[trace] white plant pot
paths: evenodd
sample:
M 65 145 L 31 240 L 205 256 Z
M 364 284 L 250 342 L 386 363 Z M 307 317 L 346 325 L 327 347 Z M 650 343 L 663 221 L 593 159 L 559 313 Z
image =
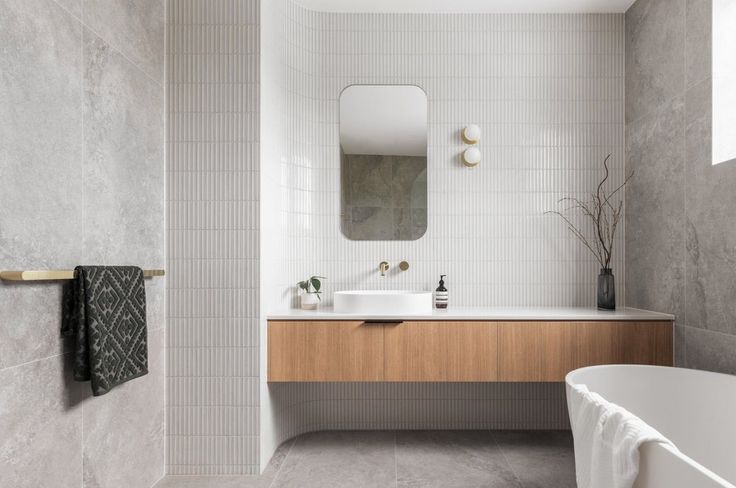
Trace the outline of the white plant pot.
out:
M 320 301 L 318 295 L 315 293 L 304 293 L 300 296 L 301 304 L 301 308 L 305 310 L 312 310 L 316 309 Z

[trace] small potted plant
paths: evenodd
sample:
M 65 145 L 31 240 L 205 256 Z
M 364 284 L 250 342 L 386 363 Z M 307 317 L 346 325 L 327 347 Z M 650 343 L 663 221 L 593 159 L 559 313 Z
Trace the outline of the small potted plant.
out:
M 312 310 L 316 309 L 318 304 L 321 299 L 320 294 L 321 284 L 320 280 L 327 279 L 319 276 L 312 276 L 306 280 L 298 282 L 297 286 L 305 292 L 300 295 L 301 308 L 305 310 Z

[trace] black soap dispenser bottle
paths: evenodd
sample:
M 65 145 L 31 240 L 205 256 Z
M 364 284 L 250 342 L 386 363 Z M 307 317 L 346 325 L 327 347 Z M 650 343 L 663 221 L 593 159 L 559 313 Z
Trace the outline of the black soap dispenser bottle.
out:
M 448 309 L 448 301 L 449 295 L 447 290 L 444 285 L 444 277 L 447 275 L 441 275 L 438 287 L 435 292 L 435 307 L 438 309 Z

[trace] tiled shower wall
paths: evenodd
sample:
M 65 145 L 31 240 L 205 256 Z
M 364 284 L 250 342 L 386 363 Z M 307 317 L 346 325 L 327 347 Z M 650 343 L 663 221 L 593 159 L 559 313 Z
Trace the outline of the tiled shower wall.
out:
M 434 289 L 440 274 L 448 274 L 451 305 L 504 306 L 594 306 L 597 265 L 557 218 L 543 214 L 565 195 L 583 197 L 594 189 L 602 173 L 602 159 L 610 152 L 613 183 L 620 183 L 624 176 L 624 15 L 405 15 L 321 13 L 303 9 L 289 0 L 280 0 L 264 5 L 264 70 L 263 125 L 262 172 L 271 175 L 263 180 L 263 238 L 263 312 L 297 306 L 294 283 L 315 273 L 328 277 L 322 304 L 330 305 L 334 290 L 364 288 Z M 561 428 L 567 426 L 562 385 L 439 384 L 419 385 L 333 384 L 272 385 L 262 390 L 262 463 L 278 442 L 303 431 L 320 429 L 417 428 Z M 428 233 L 416 241 L 350 242 L 340 231 L 339 93 L 350 84 L 380 84 L 417 84 L 427 92 L 429 102 L 428 193 Z M 483 161 L 477 169 L 465 169 L 458 157 L 464 146 L 458 132 L 469 122 L 481 125 Z M 619 300 L 623 304 L 623 231 L 616 241 L 619 252 L 614 262 Z M 394 266 L 386 278 L 380 278 L 376 267 L 384 258 Z M 412 267 L 405 273 L 398 272 L 397 263 L 405 258 Z
M 676 314 L 675 357 L 678 366 L 736 374 L 736 309 L 734 272 L 736 268 L 736 228 L 732 222 L 736 209 L 736 160 L 713 166 L 711 162 L 712 72 L 711 68 L 712 0 L 638 0 L 626 14 L 627 95 L 626 100 L 627 164 L 637 174 L 627 195 L 627 301 L 634 306 Z
M 0 0 L 0 182 L 0 269 L 68 269 L 81 264 L 127 264 L 156 269 L 164 267 L 165 244 L 164 175 L 164 80 L 165 4 L 163 0 L 129 1 L 53 0 Z M 165 278 L 146 279 L 149 374 L 118 386 L 102 397 L 92 397 L 90 384 L 73 381 L 71 345 L 61 340 L 61 282 L 14 283 L 0 282 L 0 486 L 18 488 L 84 488 L 115 487 L 148 488 L 164 475 L 165 312 L 164 308 Z
M 245 474 L 258 472 L 259 428 L 259 81 L 260 61 L 259 0 L 169 0 L 167 169 L 168 213 L 168 260 L 169 278 L 168 299 L 167 470 L 169 474 Z

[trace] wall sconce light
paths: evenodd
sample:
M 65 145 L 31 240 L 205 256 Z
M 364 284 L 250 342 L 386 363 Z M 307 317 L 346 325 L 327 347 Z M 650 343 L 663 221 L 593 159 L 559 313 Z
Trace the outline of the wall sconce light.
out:
M 476 147 L 469 147 L 463 152 L 462 157 L 463 162 L 465 166 L 470 167 L 474 167 L 481 162 L 481 151 Z
M 480 139 L 481 135 L 481 130 L 479 126 L 474 124 L 470 124 L 463 129 L 462 134 L 462 138 L 465 143 L 470 145 L 478 143 Z
M 461 132 L 461 136 L 464 143 L 472 146 L 465 149 L 462 154 L 461 157 L 463 164 L 467 167 L 474 167 L 480 163 L 481 159 L 481 151 L 476 145 L 480 140 L 481 134 L 481 130 L 479 126 L 474 124 L 469 124 Z

